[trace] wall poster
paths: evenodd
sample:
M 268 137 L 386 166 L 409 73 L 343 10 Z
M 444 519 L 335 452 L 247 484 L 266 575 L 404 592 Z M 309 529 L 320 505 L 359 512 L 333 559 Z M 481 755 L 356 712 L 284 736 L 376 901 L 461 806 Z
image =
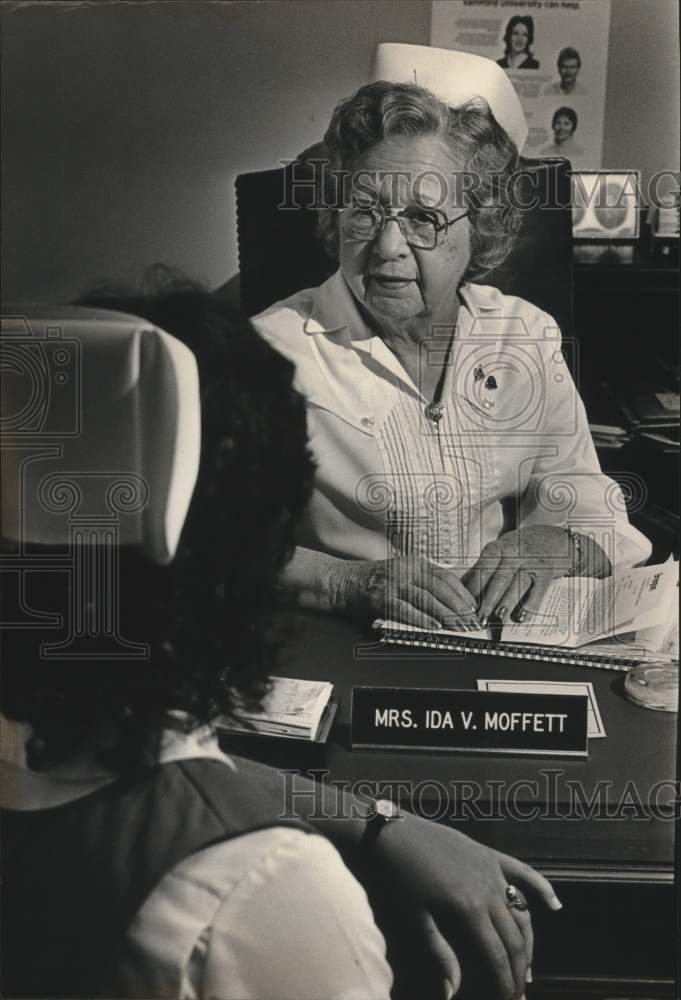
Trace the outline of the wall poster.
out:
M 505 69 L 514 85 L 526 114 L 530 134 L 522 152 L 529 157 L 562 156 L 568 158 L 576 169 L 596 169 L 601 166 L 605 106 L 610 0 L 436 0 L 432 1 L 431 46 L 466 51 L 492 59 Z

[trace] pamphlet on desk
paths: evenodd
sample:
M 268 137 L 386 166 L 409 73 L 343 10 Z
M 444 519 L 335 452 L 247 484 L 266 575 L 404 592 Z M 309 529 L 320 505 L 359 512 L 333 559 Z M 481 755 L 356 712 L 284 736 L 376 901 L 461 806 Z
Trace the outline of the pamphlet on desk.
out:
M 383 642 L 566 663 L 624 670 L 647 660 L 678 659 L 678 562 L 670 560 L 663 564 L 618 571 L 611 577 L 601 580 L 584 577 L 562 577 L 552 583 L 537 613 L 523 623 L 510 622 L 502 627 L 482 629 L 472 628 L 442 629 L 431 631 L 380 619 L 373 626 L 381 629 Z
M 260 711 L 240 710 L 238 719 L 224 719 L 218 723 L 218 728 L 231 733 L 303 740 L 311 742 L 324 742 L 328 735 L 338 704 L 333 698 L 333 685 L 328 682 L 279 677 L 272 677 L 271 682 L 272 686 L 265 698 Z

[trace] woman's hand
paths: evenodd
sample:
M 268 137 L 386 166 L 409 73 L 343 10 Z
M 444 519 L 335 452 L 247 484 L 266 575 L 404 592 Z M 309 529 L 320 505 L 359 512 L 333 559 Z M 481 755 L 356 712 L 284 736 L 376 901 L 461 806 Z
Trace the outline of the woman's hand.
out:
M 484 628 L 490 618 L 501 623 L 510 619 L 520 623 L 537 611 L 553 579 L 568 575 L 574 567 L 580 576 L 604 577 L 610 573 L 610 563 L 600 547 L 585 535 L 572 536 L 563 528 L 545 525 L 537 525 L 509 532 L 485 546 L 476 563 L 461 577 L 469 592 L 479 600 L 478 617 Z M 578 566 L 574 564 L 578 547 Z
M 408 893 L 420 913 L 422 926 L 430 934 L 431 954 L 455 991 L 460 977 L 464 986 L 472 974 L 462 954 L 467 943 L 472 943 L 478 960 L 490 973 L 499 997 L 503 1000 L 523 996 L 533 956 L 533 934 L 530 912 L 510 908 L 505 897 L 506 886 L 513 885 L 527 895 L 529 903 L 536 900 L 554 911 L 562 907 L 549 882 L 529 866 L 518 860 L 475 842 L 460 832 L 407 813 L 403 820 L 386 825 L 376 844 L 376 861 L 401 895 Z
M 402 819 L 386 824 L 371 847 L 361 846 L 365 830 L 366 801 L 352 796 L 342 788 L 293 774 L 282 784 L 282 772 L 252 761 L 236 758 L 238 769 L 246 779 L 263 790 L 263 798 L 274 803 L 278 815 L 305 820 L 336 845 L 365 886 L 376 890 L 394 927 L 406 929 L 410 956 L 423 957 L 422 968 L 442 986 L 441 994 L 451 996 L 461 982 L 473 981 L 481 970 L 490 975 L 496 988 L 482 995 L 506 1000 L 523 994 L 532 960 L 533 940 L 530 912 L 509 908 L 504 891 L 510 883 L 526 894 L 531 905 L 534 900 L 555 911 L 562 907 L 549 882 L 526 864 L 478 843 L 450 827 L 404 812 Z M 430 995 L 423 989 L 418 996 Z
M 379 618 L 389 619 L 428 629 L 436 629 L 444 625 L 451 628 L 477 626 L 477 602 L 455 573 L 451 570 L 432 564 L 420 557 L 399 556 L 384 561 L 353 561 L 334 566 L 328 585 L 331 592 L 334 610 L 364 621 Z

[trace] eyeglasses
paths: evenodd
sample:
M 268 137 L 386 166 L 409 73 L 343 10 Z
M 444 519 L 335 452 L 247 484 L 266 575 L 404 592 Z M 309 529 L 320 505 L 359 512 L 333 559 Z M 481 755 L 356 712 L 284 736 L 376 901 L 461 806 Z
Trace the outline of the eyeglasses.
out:
M 444 242 L 448 228 L 468 215 L 467 211 L 449 220 L 442 210 L 410 206 L 397 213 L 388 215 L 380 204 L 368 206 L 356 205 L 340 209 L 342 227 L 345 234 L 350 240 L 367 241 L 375 239 L 383 230 L 388 222 L 397 222 L 405 240 L 410 247 L 422 249 L 432 249 Z

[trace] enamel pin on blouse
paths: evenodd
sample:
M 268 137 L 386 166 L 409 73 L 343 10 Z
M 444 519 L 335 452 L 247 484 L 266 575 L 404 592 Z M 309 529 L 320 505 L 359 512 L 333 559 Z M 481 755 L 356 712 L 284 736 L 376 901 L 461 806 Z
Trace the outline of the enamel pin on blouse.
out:
M 498 384 L 494 375 L 487 376 L 481 365 L 477 365 L 473 372 L 475 382 L 478 383 L 484 379 L 484 388 L 490 392 L 495 392 L 498 388 Z M 482 403 L 485 408 L 489 409 L 494 407 L 495 403 L 494 397 L 488 395 L 483 398 Z

